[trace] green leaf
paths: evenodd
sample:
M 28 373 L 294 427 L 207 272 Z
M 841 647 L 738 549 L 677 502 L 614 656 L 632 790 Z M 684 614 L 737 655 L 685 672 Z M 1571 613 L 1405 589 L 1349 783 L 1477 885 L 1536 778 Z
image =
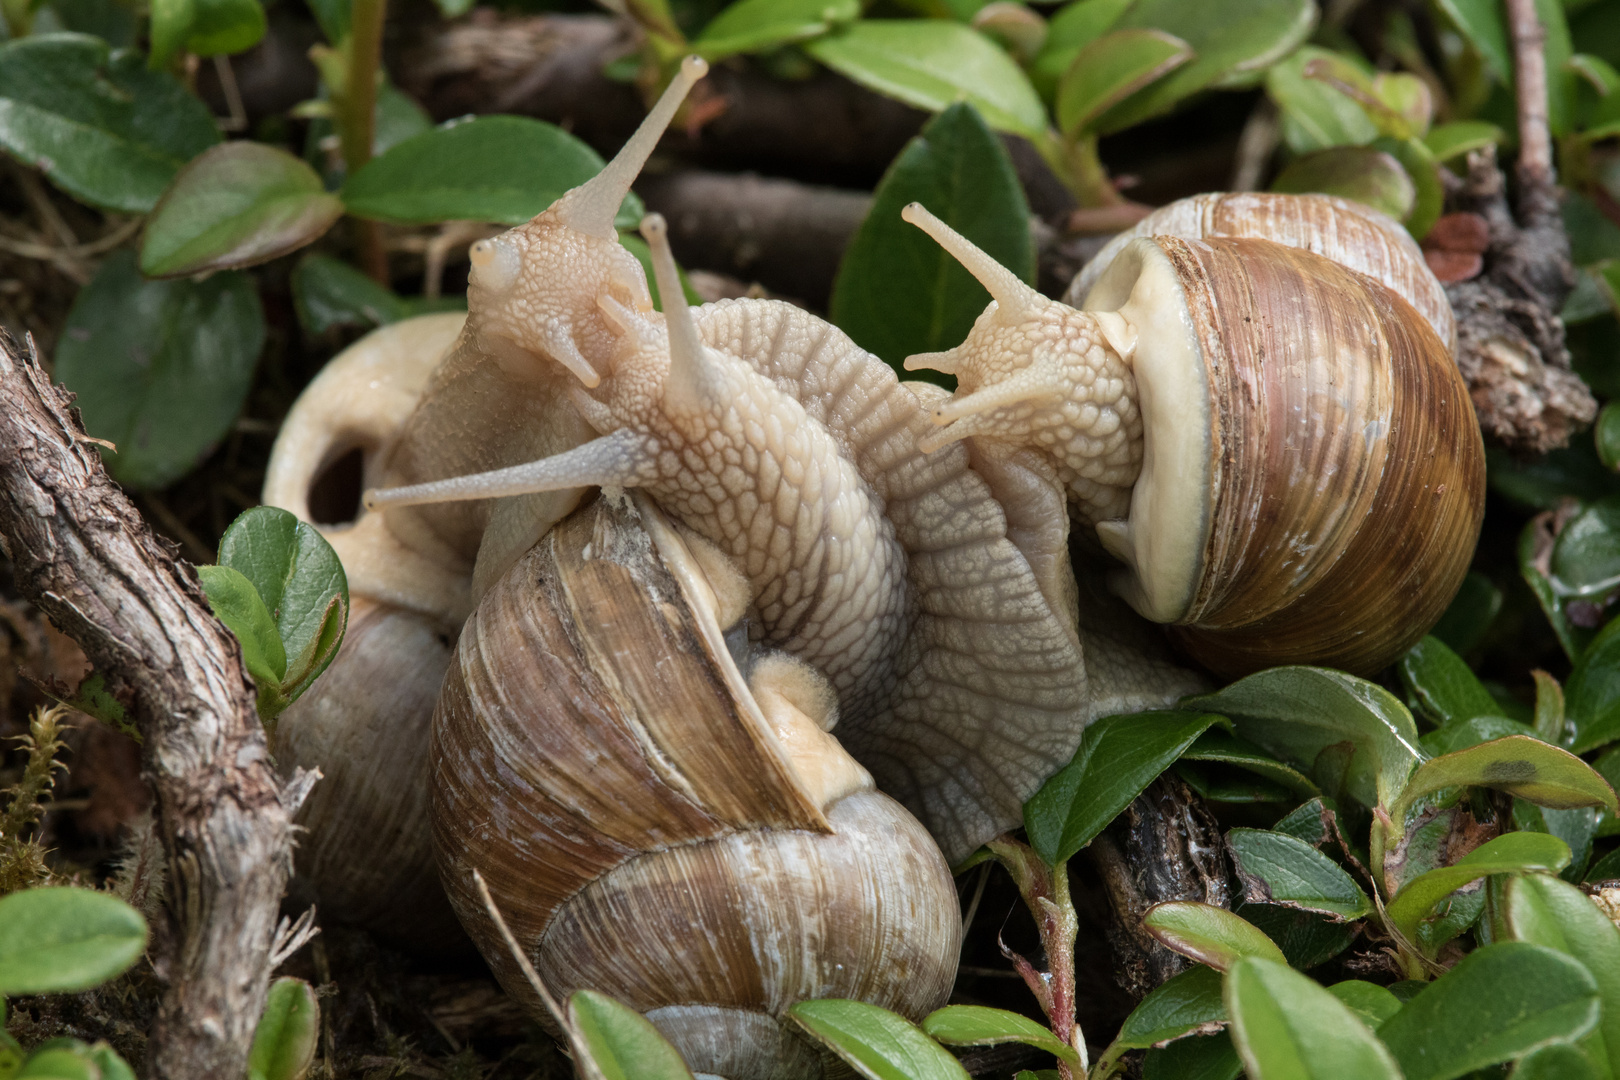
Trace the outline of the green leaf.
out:
M 241 644 L 245 666 L 260 691 L 261 702 L 273 703 L 286 671 L 285 648 L 272 616 L 250 580 L 234 569 L 224 566 L 204 566 L 197 569 L 212 611 L 231 631 Z
M 1179 1040 L 1165 1047 L 1149 1050 L 1143 1058 L 1143 1080 L 1235 1080 L 1242 1075 L 1243 1066 L 1228 1032 L 1223 1030 L 1216 1034 Z
M 1432 636 L 1426 636 L 1398 661 L 1398 671 L 1402 684 L 1421 710 L 1441 727 L 1481 716 L 1492 716 L 1499 712 L 1498 706 L 1464 661 L 1443 642 Z
M 1462 722 L 1454 723 L 1423 736 L 1421 746 L 1429 755 L 1440 756 L 1511 735 L 1538 737 L 1536 731 L 1528 725 L 1500 716 L 1478 716 Z
M 86 1048 L 85 1054 L 100 1072 L 100 1080 L 137 1080 L 134 1071 L 107 1043 L 99 1041 Z
M 1575 753 L 1582 753 L 1620 739 L 1620 619 L 1615 619 L 1604 627 L 1579 658 L 1565 687 L 1566 715 L 1573 732 L 1571 748 Z
M 1401 1074 L 1388 1050 L 1353 1010 L 1311 979 L 1274 960 L 1252 957 L 1239 960 L 1227 973 L 1223 986 L 1233 1039 L 1252 1080 L 1401 1080 Z
M 727 7 L 708 23 L 692 45 L 692 51 L 712 62 L 739 53 L 759 52 L 819 36 L 842 24 L 852 22 L 861 16 L 860 0 L 740 0 Z
M 1331 813 L 1331 809 L 1321 796 L 1309 800 L 1287 814 L 1273 825 L 1273 830 L 1293 836 L 1315 847 L 1325 842 L 1332 837 L 1323 813 Z
M 1575 1045 L 1567 1042 L 1555 1042 L 1532 1050 L 1517 1062 L 1509 1080 L 1600 1080 L 1600 1076 L 1588 1055 Z
M 1603 806 L 1615 813 L 1617 806 L 1616 796 L 1603 777 L 1575 755 L 1528 735 L 1510 735 L 1428 760 L 1418 767 L 1390 814 L 1399 825 L 1402 811 L 1427 796 L 1448 787 L 1479 786 L 1501 790 L 1542 806 L 1564 809 L 1585 806 Z
M 313 1060 L 320 1029 L 319 1006 L 312 987 L 302 979 L 282 977 L 271 985 L 264 1010 L 255 1032 L 248 1064 L 249 1080 L 300 1080 L 307 1072 Z
M 113 895 L 75 887 L 38 887 L 15 892 L 0 899 L 0 994 L 28 994 L 79 991 L 94 987 L 127 971 L 146 949 L 147 931 L 145 919 L 133 908 Z
M 1402 165 L 1389 154 L 1368 147 L 1341 146 L 1314 151 L 1295 158 L 1274 179 L 1270 190 L 1285 193 L 1320 193 L 1339 196 L 1372 207 L 1399 221 L 1408 217 L 1416 202 L 1416 189 Z
M 174 55 L 183 48 L 195 16 L 196 0 L 153 0 L 150 12 L 150 53 L 148 65 L 151 70 L 158 71 L 166 69 Z
M 873 1080 L 967 1080 L 968 1074 L 956 1059 L 909 1021 L 887 1010 L 868 1004 L 849 1000 L 831 999 L 800 1002 L 789 1009 L 788 1016 L 815 1039 L 829 1048 L 861 1076 Z
M 1477 948 L 1380 1026 L 1378 1035 L 1394 1055 L 1406 1080 L 1452 1080 L 1497 1063 L 1512 1060 L 1547 1042 L 1579 1038 L 1594 1027 L 1599 1017 L 1598 989 L 1583 966 L 1551 949 L 1527 943 L 1507 942 Z
M 1142 926 L 1166 947 L 1216 969 L 1225 971 L 1242 956 L 1259 956 L 1286 963 L 1285 957 L 1275 943 L 1256 927 L 1224 908 L 1192 901 L 1173 901 L 1156 904 L 1143 916 Z
M 208 109 L 168 73 L 147 70 L 140 55 L 132 51 L 109 52 L 106 42 L 84 34 L 46 34 L 0 44 L 0 146 L 26 164 L 39 167 L 54 184 L 81 201 L 108 210 L 142 213 L 150 210 L 183 164 L 221 139 Z
M 200 56 L 228 55 L 242 52 L 256 45 L 264 36 L 267 25 L 266 15 L 258 0 L 194 0 L 194 14 L 186 41 L 188 50 Z
M 1060 865 L 1095 838 L 1127 805 L 1213 724 L 1220 722 L 1219 716 L 1171 712 L 1150 712 L 1102 718 L 1088 727 L 1072 761 L 1044 783 L 1025 805 L 1025 822 L 1032 847 L 1048 865 Z
M 1620 469 L 1620 402 L 1612 401 L 1604 405 L 1594 426 L 1594 440 L 1598 455 L 1604 466 L 1612 471 Z
M 1244 882 L 1249 902 L 1274 904 L 1327 914 L 1341 921 L 1362 918 L 1373 909 L 1370 900 L 1342 868 L 1306 842 L 1281 832 L 1240 828 L 1229 831 L 1227 838 L 1239 877 Z
M 1226 1024 L 1226 1013 L 1221 994 L 1221 975 L 1212 968 L 1197 964 L 1171 978 L 1149 993 L 1128 1016 L 1115 1039 L 1099 1059 L 1092 1075 L 1108 1076 L 1119 1059 L 1130 1050 L 1147 1048 L 1197 1033 L 1217 1030 Z
M 1561 840 L 1545 833 L 1514 832 L 1494 838 L 1450 865 L 1425 872 L 1410 880 L 1386 906 L 1386 917 L 1410 940 L 1415 940 L 1418 924 L 1441 900 L 1460 887 L 1492 874 L 1531 872 L 1558 873 L 1570 860 L 1569 847 Z
M 344 212 L 340 199 L 324 191 L 319 176 L 306 163 L 281 149 L 246 140 L 223 144 L 207 150 L 184 167 L 148 219 L 141 244 L 140 269 L 147 277 L 175 277 L 204 271 L 255 265 L 308 244 L 324 233 Z
M 1239 736 L 1305 768 L 1325 791 L 1335 795 L 1342 788 L 1364 805 L 1388 804 L 1400 790 L 1420 755 L 1416 725 L 1402 703 L 1374 683 L 1335 671 L 1306 667 L 1280 667 L 1249 676 L 1215 693 L 1187 700 L 1183 706 L 1223 714 L 1234 721 Z
M 901 152 L 878 187 L 870 211 L 846 249 L 833 288 L 830 310 L 831 320 L 860 344 L 898 369 L 905 356 L 959 345 L 989 301 L 989 294 L 964 268 L 921 230 L 901 220 L 901 211 L 909 202 L 919 202 L 1026 282 L 1034 277 L 1034 248 L 1030 237 L 1028 208 L 1014 168 L 999 140 L 970 105 L 955 105 L 940 114 Z
M 1361 980 L 1346 980 L 1327 987 L 1327 991 L 1353 1011 L 1370 1027 L 1375 1029 L 1402 1008 L 1402 1002 L 1385 987 Z
M 1415 194 L 1413 208 L 1403 221 L 1414 238 L 1423 239 L 1443 211 L 1444 201 L 1444 189 L 1439 178 L 1439 167 L 1423 142 L 1415 138 L 1399 139 L 1385 137 L 1374 141 L 1371 148 L 1386 152 L 1399 161 L 1413 183 Z
M 1208 730 L 1202 734 L 1194 744 L 1181 755 L 1183 761 L 1217 762 L 1234 766 L 1255 773 L 1279 784 L 1295 797 L 1316 797 L 1321 793 L 1312 781 L 1294 768 L 1281 762 L 1250 744 L 1222 730 Z
M 1102 114 L 1125 98 L 1191 60 L 1194 52 L 1186 42 L 1160 30 L 1146 29 L 1123 29 L 1105 35 L 1089 43 L 1077 53 L 1076 59 L 1060 81 L 1056 96 L 1055 113 L 1060 129 L 1072 139 L 1087 133 Z
M 1437 0 L 1439 6 L 1480 54 L 1493 75 L 1509 89 L 1515 83 L 1510 41 L 1500 5 L 1492 0 Z M 1565 67 L 1572 54 L 1569 33 L 1559 0 L 1536 0 L 1537 15 L 1548 36 L 1544 48 L 1548 81 L 1548 116 L 1553 135 L 1567 133 L 1573 106 L 1573 76 Z
M 1550 566 L 1555 584 L 1563 596 L 1593 597 L 1606 595 L 1620 584 L 1620 496 L 1598 499 L 1569 519 L 1559 533 L 1553 549 Z
M 567 1007 L 570 1020 L 582 1046 L 575 1048 L 587 1052 L 604 1080 L 692 1080 L 692 1075 L 679 1054 L 650 1021 L 629 1007 L 604 994 L 582 989 L 570 996 Z
M 359 169 L 345 184 L 340 194 L 348 210 L 357 216 L 402 224 L 430 224 L 453 220 L 489 221 L 509 225 L 522 224 L 549 207 L 561 195 L 591 178 L 603 167 L 602 159 L 586 144 L 552 124 L 517 116 L 487 116 L 444 125 L 400 142 Z M 633 193 L 620 210 L 621 221 L 638 222 L 644 210 Z
M 1185 0 L 1136 0 L 1115 23 L 1113 29 L 1158 29 L 1182 39 L 1193 49 L 1196 58 L 1113 107 L 1096 126 L 1104 135 L 1120 131 L 1172 109 L 1179 101 L 1202 89 L 1253 82 L 1271 65 L 1289 54 L 1308 37 L 1317 20 L 1317 8 L 1310 0 L 1248 0 L 1240 5 L 1198 3 Z
M 1588 1038 L 1588 1050 L 1594 1060 L 1610 1071 L 1620 1062 L 1620 932 L 1583 891 L 1568 883 L 1544 874 L 1510 879 L 1504 892 L 1503 917 L 1509 938 L 1549 947 L 1580 962 L 1596 981 L 1602 1004 L 1602 1019 L 1597 1030 Z
M 1241 804 L 1248 803 L 1289 803 L 1296 797 L 1289 789 L 1253 773 L 1221 766 L 1183 760 L 1173 766 L 1174 772 L 1200 796 L 1210 801 Z
M 220 564 L 239 571 L 250 580 L 272 617 L 286 650 L 286 671 L 280 687 L 289 704 L 330 663 L 340 645 L 350 603 L 346 577 L 337 555 L 317 529 L 286 511 L 262 505 L 242 513 L 222 536 L 219 552 Z
M 1539 832 L 1554 836 L 1563 841 L 1571 850 L 1571 863 L 1559 874 L 1565 881 L 1580 882 L 1590 860 L 1593 844 L 1603 812 L 1593 808 L 1544 809 L 1522 799 L 1514 799 L 1512 806 L 1513 828 L 1518 831 Z
M 78 1046 L 54 1046 L 39 1049 L 30 1055 L 16 1074 L 17 1080 L 100 1080 L 99 1071 Z
M 817 61 L 868 88 L 924 110 L 939 112 L 962 100 L 974 106 L 992 127 L 1030 138 L 1040 137 L 1047 128 L 1046 111 L 1026 76 L 1008 54 L 979 32 L 959 23 L 936 20 L 863 19 L 834 33 L 813 40 L 804 47 Z
M 1299 154 L 1340 146 L 1360 146 L 1377 137 L 1378 129 L 1357 102 L 1326 82 L 1305 76 L 1305 65 L 1332 65 L 1332 70 L 1348 79 L 1360 73 L 1355 61 L 1348 57 L 1313 45 L 1305 45 L 1266 71 L 1266 92 L 1280 108 L 1284 121 L 1284 133 L 1290 149 Z
M 1017 1042 L 1032 1046 L 1077 1065 L 1080 1059 L 1077 1051 L 1060 1040 L 1050 1029 L 1022 1015 L 1001 1009 L 968 1005 L 948 1005 L 932 1013 L 923 1020 L 921 1027 L 925 1034 L 943 1044 L 953 1046 L 983 1046 Z
M 374 137 L 373 156 L 380 156 L 407 139 L 433 130 L 435 126 L 429 114 L 410 97 L 391 84 L 385 83 L 378 87 L 376 106 L 376 123 Z
M 385 325 L 408 316 L 412 312 L 406 301 L 349 264 L 330 256 L 312 253 L 302 258 L 290 276 L 295 308 L 301 324 L 310 334 L 320 334 L 336 326 Z
M 218 273 L 202 281 L 146 282 L 140 277 L 132 250 L 114 252 L 75 300 L 57 351 L 55 375 L 76 393 L 89 432 L 118 446 L 107 459 L 109 473 L 127 488 L 160 488 L 184 474 L 223 438 L 241 410 L 265 336 L 264 318 L 253 280 L 237 272 Z
M 1422 139 L 1436 162 L 1444 163 L 1461 157 L 1474 150 L 1502 144 L 1506 141 L 1506 135 L 1498 125 L 1483 121 L 1467 120 L 1438 125 L 1431 129 Z
M 1059 80 L 1073 66 L 1074 60 L 1082 48 L 1108 31 L 1133 0 L 1075 0 L 1056 12 L 1049 21 L 1047 36 L 1030 67 L 1031 78 L 1042 95 L 1048 98 L 1054 97 Z
M 1437 0 L 1438 5 L 1450 18 L 1452 22 L 1478 52 L 1497 79 L 1505 83 L 1512 82 L 1513 70 L 1509 40 L 1500 5 L 1489 0 Z
M 1593 863 L 1584 876 L 1584 881 L 1591 883 L 1608 881 L 1612 879 L 1620 879 L 1620 848 L 1617 848 Z

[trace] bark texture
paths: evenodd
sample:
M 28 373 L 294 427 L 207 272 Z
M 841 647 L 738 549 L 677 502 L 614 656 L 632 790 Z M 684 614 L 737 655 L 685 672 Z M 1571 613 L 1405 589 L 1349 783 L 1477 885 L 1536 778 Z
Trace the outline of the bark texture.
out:
M 34 356 L 0 334 L 0 534 L 21 592 L 80 645 L 144 737 L 144 773 L 154 787 L 170 871 L 168 927 L 159 927 L 154 965 L 167 987 L 149 1044 L 145 1075 L 181 1080 L 244 1076 L 249 1046 L 267 994 L 272 935 L 289 867 L 289 823 L 236 640 L 212 614 L 194 572 L 148 529 L 131 502 L 108 477 L 65 390 L 53 387 Z

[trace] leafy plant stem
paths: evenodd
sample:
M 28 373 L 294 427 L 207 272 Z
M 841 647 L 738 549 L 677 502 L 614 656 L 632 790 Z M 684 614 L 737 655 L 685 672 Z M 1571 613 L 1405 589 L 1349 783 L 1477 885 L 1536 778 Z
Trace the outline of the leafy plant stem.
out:
M 1003 953 L 1011 960 L 1047 1016 L 1053 1033 L 1080 1054 L 1079 1077 L 1085 1077 L 1088 1060 L 1083 1034 L 1075 1018 L 1075 983 L 1074 948 L 1079 924 L 1070 896 L 1066 861 L 1050 867 L 1027 845 L 1006 834 L 985 845 L 1012 876 L 1036 921 L 1049 970 L 1043 975 L 1025 958 L 1002 946 Z M 1058 1073 L 1062 1080 L 1075 1080 L 1076 1072 L 1066 1061 L 1058 1060 Z
M 347 68 L 341 100 L 335 102 L 335 120 L 346 169 L 351 176 L 371 159 L 375 136 L 375 120 L 383 26 L 386 14 L 387 0 L 354 0 L 351 12 L 351 31 L 347 43 Z M 388 284 L 386 254 L 379 225 L 375 222 L 356 218 L 354 234 L 362 267 L 370 277 L 382 284 Z
M 1081 206 L 1086 208 L 1119 205 L 1126 201 L 1114 187 L 1098 155 L 1096 135 L 1083 135 L 1073 140 L 1067 140 L 1054 129 L 1049 128 L 1041 138 L 1033 141 L 1034 146 L 1054 173 L 1075 196 Z

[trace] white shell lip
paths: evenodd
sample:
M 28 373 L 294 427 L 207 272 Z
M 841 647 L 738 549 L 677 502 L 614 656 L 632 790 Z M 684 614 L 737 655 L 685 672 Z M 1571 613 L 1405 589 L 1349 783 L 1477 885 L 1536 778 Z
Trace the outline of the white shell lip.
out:
M 1143 467 L 1133 490 L 1128 519 L 1097 523 L 1097 534 L 1106 549 L 1130 567 L 1111 576 L 1110 586 L 1146 619 L 1162 623 L 1176 623 L 1189 612 L 1203 570 L 1212 522 L 1212 495 L 1216 482 L 1209 391 L 1204 359 L 1181 283 L 1167 254 L 1150 238 L 1134 238 L 1116 255 L 1086 297 L 1082 310 L 1115 311 L 1138 331 L 1132 359 L 1143 420 Z

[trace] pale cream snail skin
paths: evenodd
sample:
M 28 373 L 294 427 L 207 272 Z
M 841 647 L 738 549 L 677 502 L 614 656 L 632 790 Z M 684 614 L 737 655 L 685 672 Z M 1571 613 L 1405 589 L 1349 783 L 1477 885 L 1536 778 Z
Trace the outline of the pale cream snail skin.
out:
M 970 436 L 1042 453 L 1065 482 L 1075 515 L 1124 566 L 1110 576 L 1116 591 L 1211 669 L 1231 677 L 1276 664 L 1309 662 L 1369 675 L 1407 650 L 1438 620 L 1467 570 L 1483 515 L 1484 459 L 1480 432 L 1448 344 L 1449 309 L 1410 238 L 1375 212 L 1319 196 L 1225 196 L 1259 203 L 1263 212 L 1222 215 L 1222 196 L 1199 196 L 1192 211 L 1166 207 L 1147 221 L 1218 233 L 1234 219 L 1264 225 L 1290 220 L 1284 243 L 1258 237 L 1138 235 L 1110 244 L 1108 264 L 1094 273 L 1081 310 L 1041 296 L 918 205 L 905 212 L 986 284 L 994 299 L 961 346 L 906 362 L 956 373 L 959 390 L 935 408 L 932 447 Z M 1359 263 L 1365 273 L 1317 253 L 1314 246 Z M 1385 283 L 1408 288 L 1423 312 Z

